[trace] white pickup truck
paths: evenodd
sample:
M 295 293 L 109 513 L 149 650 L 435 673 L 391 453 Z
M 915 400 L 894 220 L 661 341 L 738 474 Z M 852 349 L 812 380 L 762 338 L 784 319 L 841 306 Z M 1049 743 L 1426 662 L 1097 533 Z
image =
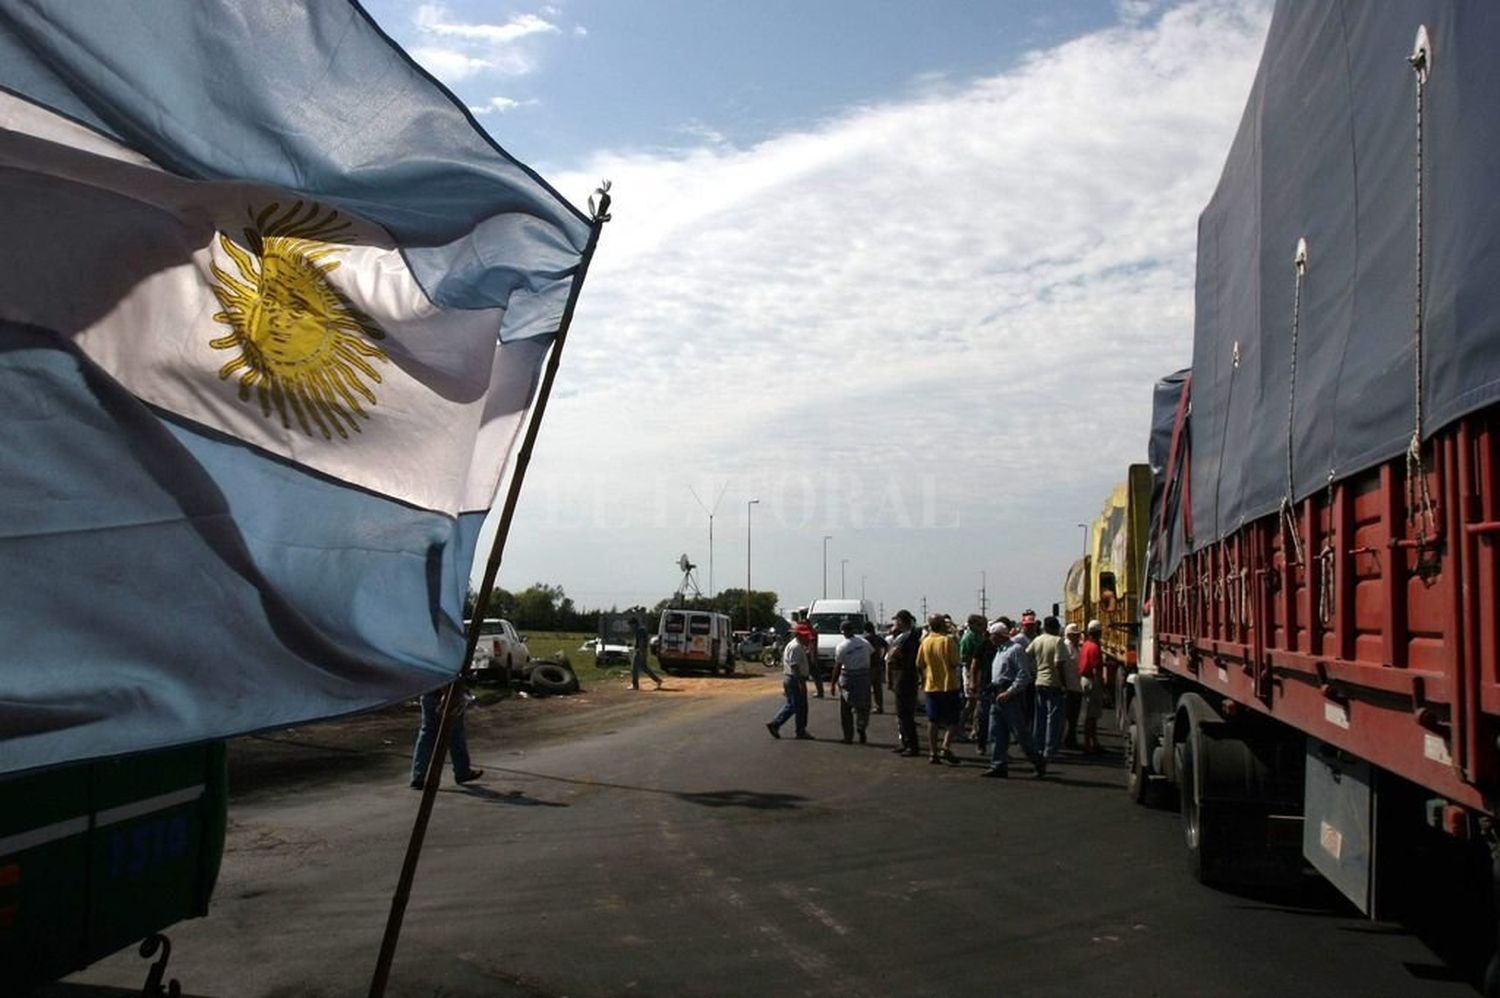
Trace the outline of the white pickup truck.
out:
M 530 663 L 530 652 L 523 636 L 519 635 L 509 621 L 498 618 L 487 618 L 481 622 L 479 640 L 470 664 L 470 669 L 477 680 L 493 679 L 507 684 L 517 672 L 524 672 Z

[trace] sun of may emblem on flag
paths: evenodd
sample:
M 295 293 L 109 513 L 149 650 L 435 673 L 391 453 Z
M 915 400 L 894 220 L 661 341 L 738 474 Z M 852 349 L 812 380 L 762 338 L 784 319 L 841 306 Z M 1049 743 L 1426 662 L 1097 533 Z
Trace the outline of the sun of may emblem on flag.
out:
M 252 225 L 243 230 L 243 247 L 220 232 L 218 243 L 235 265 L 237 276 L 212 262 L 213 291 L 223 309 L 212 317 L 230 328 L 229 334 L 209 341 L 215 349 L 238 351 L 236 356 L 218 370 L 220 380 L 238 376 L 239 399 L 249 401 L 252 388 L 267 419 L 275 411 L 287 429 L 295 422 L 310 437 L 316 427 L 324 439 L 349 438 L 349 430 L 360 431 L 358 419 L 369 419 L 364 407 L 378 401 L 370 386 L 383 381 L 373 362 L 388 363 L 387 353 L 368 341 L 384 339 L 385 333 L 326 278 L 341 262 L 330 258 L 345 247 L 328 239 L 338 236 L 347 244 L 350 222 L 317 204 L 298 201 L 285 209 L 273 203 L 252 216 Z

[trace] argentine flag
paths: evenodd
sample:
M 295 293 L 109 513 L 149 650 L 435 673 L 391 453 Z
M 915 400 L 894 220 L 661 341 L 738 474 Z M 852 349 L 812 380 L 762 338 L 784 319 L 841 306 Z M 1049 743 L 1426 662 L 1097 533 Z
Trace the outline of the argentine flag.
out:
M 339 0 L 150 0 L 0 0 L 0 774 L 270 728 L 388 704 L 453 678 L 463 657 L 462 606 L 479 526 L 499 487 L 589 244 L 591 222 L 485 136 L 457 102 L 392 44 L 357 5 Z

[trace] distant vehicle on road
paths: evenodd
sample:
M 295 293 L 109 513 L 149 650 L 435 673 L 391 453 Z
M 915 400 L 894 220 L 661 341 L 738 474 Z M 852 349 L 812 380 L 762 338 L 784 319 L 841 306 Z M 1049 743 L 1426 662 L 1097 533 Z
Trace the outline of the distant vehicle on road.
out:
M 855 624 L 856 632 L 862 632 L 866 621 L 876 623 L 874 603 L 870 600 L 850 599 L 819 599 L 813 601 L 808 608 L 807 621 L 817 633 L 817 667 L 825 674 L 831 671 L 836 647 L 842 639 L 841 626 L 846 619 Z
M 781 643 L 774 633 L 757 631 L 750 632 L 736 632 L 736 654 L 741 661 L 772 661 L 779 652 Z
M 629 664 L 632 654 L 632 649 L 631 645 L 609 642 L 603 642 L 598 638 L 591 638 L 583 643 L 579 651 L 595 656 L 596 662 L 603 663 L 613 663 L 620 662 Z
M 700 668 L 716 674 L 722 668 L 727 674 L 734 671 L 733 637 L 731 619 L 725 614 L 704 610 L 668 609 L 661 613 L 656 654 L 663 668 L 670 673 Z
M 470 669 L 476 679 L 494 679 L 507 684 L 517 672 L 524 672 L 530 664 L 532 658 L 524 636 L 519 634 L 509 621 L 499 618 L 487 618 L 481 622 L 479 640 L 470 664 Z

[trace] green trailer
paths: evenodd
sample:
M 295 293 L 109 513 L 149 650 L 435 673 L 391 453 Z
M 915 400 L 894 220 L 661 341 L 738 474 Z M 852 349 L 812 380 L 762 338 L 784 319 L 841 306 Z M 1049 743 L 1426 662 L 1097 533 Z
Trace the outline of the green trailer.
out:
M 22 994 L 138 942 L 183 919 L 205 915 L 223 854 L 227 800 L 226 749 L 222 741 L 52 769 L 0 781 L 0 968 L 5 968 L 0 992 Z

